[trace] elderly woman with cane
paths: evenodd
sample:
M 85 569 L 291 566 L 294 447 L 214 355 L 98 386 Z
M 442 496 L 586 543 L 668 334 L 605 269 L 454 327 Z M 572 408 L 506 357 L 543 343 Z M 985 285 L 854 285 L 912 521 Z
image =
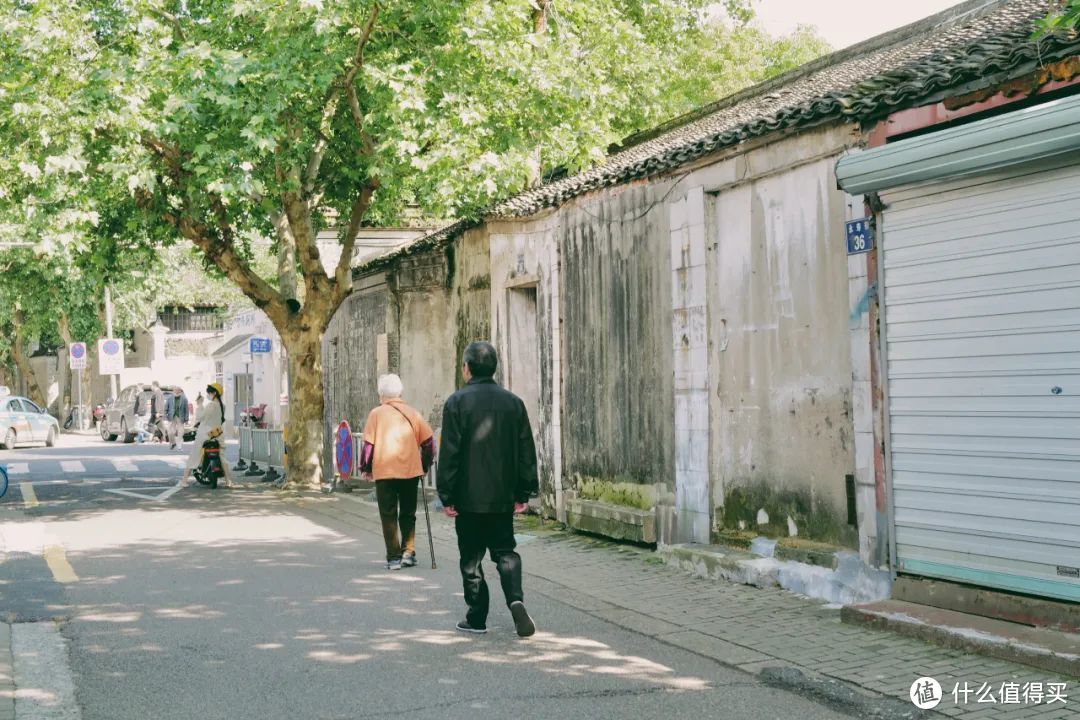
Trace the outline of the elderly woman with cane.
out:
M 379 405 L 369 413 L 363 432 L 364 443 L 360 459 L 360 470 L 364 479 L 374 479 L 386 550 L 386 567 L 392 571 L 416 565 L 415 532 L 418 486 L 431 465 L 435 452 L 433 430 L 417 411 L 402 400 L 403 384 L 398 374 L 387 374 L 378 379 Z

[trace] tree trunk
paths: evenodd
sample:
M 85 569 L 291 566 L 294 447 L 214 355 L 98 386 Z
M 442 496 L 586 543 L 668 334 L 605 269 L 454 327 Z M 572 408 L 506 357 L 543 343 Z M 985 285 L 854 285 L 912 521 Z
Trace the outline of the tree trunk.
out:
M 290 403 L 287 430 L 288 459 L 286 476 L 289 486 L 315 488 L 323 481 L 324 419 L 324 389 L 322 363 L 322 343 L 324 331 L 318 325 L 301 327 L 298 318 L 293 318 L 289 324 L 298 325 L 280 334 L 288 356 L 290 372 Z
M 26 381 L 28 389 L 28 395 L 32 401 L 44 408 L 46 407 L 45 398 L 35 373 L 25 352 L 25 340 L 21 328 L 25 320 L 20 311 L 16 311 L 15 318 L 15 336 L 11 348 L 11 353 L 20 373 Z

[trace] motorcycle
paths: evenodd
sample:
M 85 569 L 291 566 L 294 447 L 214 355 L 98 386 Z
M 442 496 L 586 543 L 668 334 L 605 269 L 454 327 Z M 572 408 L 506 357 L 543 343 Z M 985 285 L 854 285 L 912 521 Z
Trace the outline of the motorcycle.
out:
M 216 490 L 220 479 L 224 478 L 224 470 L 221 455 L 221 445 L 218 439 L 221 434 L 220 429 L 215 429 L 202 445 L 202 457 L 199 466 L 194 469 L 193 473 L 195 480 L 200 484 Z

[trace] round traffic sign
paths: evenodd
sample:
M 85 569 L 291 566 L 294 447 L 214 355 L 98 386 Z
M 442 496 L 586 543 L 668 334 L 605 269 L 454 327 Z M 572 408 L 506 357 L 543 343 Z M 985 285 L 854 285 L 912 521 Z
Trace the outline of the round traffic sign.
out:
M 102 346 L 104 352 L 108 355 L 115 355 L 121 350 L 119 342 L 113 339 L 109 339 L 104 342 Z
M 338 471 L 341 478 L 345 479 L 351 476 L 354 462 L 353 454 L 353 441 L 351 429 L 347 421 L 342 421 L 338 427 L 336 433 L 336 450 L 335 454 L 336 458 Z
M 71 345 L 70 352 L 71 356 L 76 359 L 80 359 L 85 356 L 86 352 L 86 348 L 85 344 L 81 343 L 74 343 Z

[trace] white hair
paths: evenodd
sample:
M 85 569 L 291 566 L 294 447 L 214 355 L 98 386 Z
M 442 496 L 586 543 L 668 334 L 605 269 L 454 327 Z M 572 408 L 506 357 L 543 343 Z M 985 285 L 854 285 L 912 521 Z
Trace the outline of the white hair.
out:
M 404 390 L 403 382 L 397 374 L 388 374 L 378 377 L 378 393 L 380 397 L 389 398 L 400 398 Z

